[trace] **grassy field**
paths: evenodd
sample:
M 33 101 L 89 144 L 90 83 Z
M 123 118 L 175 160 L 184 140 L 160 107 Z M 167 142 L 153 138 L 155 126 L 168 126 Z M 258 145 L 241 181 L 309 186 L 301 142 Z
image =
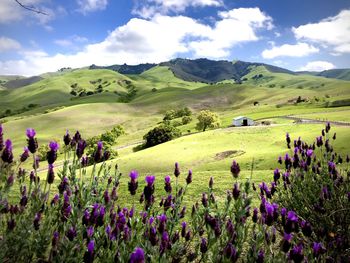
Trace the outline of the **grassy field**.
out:
M 156 67 L 139 75 L 124 75 L 108 70 L 76 70 L 60 74 L 46 75 L 44 80 L 31 85 L 13 90 L 0 90 L 0 111 L 10 108 L 17 109 L 32 103 L 40 104 L 41 106 L 17 115 L 3 118 L 5 138 L 11 138 L 14 143 L 14 153 L 17 157 L 26 143 L 25 130 L 30 127 L 35 128 L 40 144 L 45 144 L 54 139 L 60 141 L 67 128 L 72 134 L 78 129 L 85 139 L 102 133 L 119 124 L 125 128 L 126 134 L 118 138 L 115 148 L 121 147 L 118 158 L 109 162 L 118 164 L 123 174 L 121 193 L 126 193 L 128 174 L 133 168 L 141 172 L 141 179 L 148 174 L 154 174 L 160 182 L 165 174 L 172 174 L 174 163 L 179 161 L 182 171 L 181 180 L 183 181 L 188 169 L 192 169 L 194 181 L 191 187 L 191 196 L 197 196 L 206 189 L 209 178 L 213 176 L 219 194 L 231 187 L 232 179 L 229 170 L 233 158 L 241 164 L 242 171 L 241 180 L 251 176 L 250 167 L 254 159 L 253 181 L 271 180 L 272 171 L 277 165 L 277 157 L 287 152 L 285 145 L 285 133 L 290 132 L 292 139 L 300 136 L 310 142 L 319 135 L 323 125 L 315 124 L 296 124 L 292 121 L 277 117 L 293 115 L 309 118 L 339 121 L 350 121 L 350 106 L 334 108 L 326 107 L 326 103 L 350 98 L 350 82 L 305 75 L 294 76 L 282 73 L 271 73 L 263 67 L 258 67 L 248 75 L 243 84 L 236 84 L 231 81 L 210 85 L 203 83 L 186 82 L 175 77 L 167 67 Z M 193 112 L 193 122 L 179 127 L 184 136 L 172 141 L 147 149 L 134 152 L 133 148 L 135 143 L 142 141 L 143 135 L 162 121 L 165 111 L 186 106 L 190 107 Z M 222 124 L 220 129 L 195 134 L 196 116 L 201 109 L 209 109 L 217 113 Z M 256 120 L 269 120 L 274 125 L 242 128 L 228 128 L 232 123 L 232 119 L 242 114 Z M 332 134 L 336 131 L 338 135 L 335 146 L 343 155 L 348 153 L 350 136 L 349 127 L 332 127 Z M 71 99 L 71 86 L 75 83 L 89 91 L 94 91 L 100 82 L 106 92 L 85 97 Z M 113 92 L 126 92 L 126 81 L 130 81 L 137 89 L 137 96 L 130 103 L 118 103 L 119 96 Z M 255 74 L 263 74 L 266 78 L 254 80 Z M 304 98 L 304 102 L 296 103 L 298 96 Z
M 316 113 L 306 114 L 298 115 L 298 117 L 304 118 L 308 118 L 312 119 L 329 121 L 333 121 L 350 122 L 350 109 L 346 109 L 340 109 L 337 111 L 328 112 Z

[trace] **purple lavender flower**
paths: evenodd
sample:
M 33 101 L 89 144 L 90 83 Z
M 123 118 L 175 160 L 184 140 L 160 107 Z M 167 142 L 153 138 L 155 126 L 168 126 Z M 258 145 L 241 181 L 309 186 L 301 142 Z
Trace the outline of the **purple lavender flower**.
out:
M 70 144 L 71 140 L 70 134 L 69 133 L 67 129 L 66 132 L 66 133 L 63 137 L 64 144 L 67 146 Z
M 84 140 L 79 140 L 77 144 L 76 153 L 76 154 L 79 160 L 82 156 L 83 156 L 84 152 L 85 149 L 87 145 L 86 146 L 86 141 Z
M 283 250 L 286 254 L 288 252 L 291 246 L 291 240 L 293 236 L 292 234 L 284 233 L 283 239 L 282 242 L 282 252 Z
M 41 213 L 39 212 L 40 213 L 36 213 L 33 223 L 35 231 L 36 230 L 38 230 L 40 226 L 41 217 Z
M 231 172 L 234 178 L 237 178 L 239 175 L 240 171 L 240 167 L 238 163 L 234 160 L 233 161 L 231 167 Z
M 47 182 L 48 184 L 52 184 L 54 180 L 55 175 L 54 172 L 53 168 L 54 168 L 53 164 L 49 164 L 48 169 L 47 178 Z
M 278 168 L 274 170 L 274 182 L 277 182 L 279 179 L 281 175 L 279 169 Z
M 15 177 L 14 176 L 12 173 L 7 179 L 7 186 L 12 186 L 14 182 Z
M 165 184 L 164 189 L 167 193 L 171 193 L 172 189 L 171 183 L 171 179 L 169 175 L 168 175 L 164 178 Z
M 138 182 L 136 181 L 138 176 L 138 172 L 134 170 L 132 171 L 131 171 L 129 175 L 131 180 L 130 181 L 129 183 L 128 181 L 128 188 L 131 195 L 135 195 L 136 193 L 136 191 L 138 187 Z
M 134 251 L 130 256 L 130 258 L 129 263 L 144 263 L 145 261 L 145 257 L 144 252 L 142 248 L 137 247 Z
M 163 233 L 164 232 L 166 228 L 167 218 L 165 214 L 163 214 L 157 217 L 157 218 L 159 222 L 158 228 L 158 232 L 161 233 Z
M 317 137 L 316 138 L 316 143 L 317 147 L 321 147 L 323 144 L 323 137 L 321 136 Z
M 2 151 L 4 147 L 3 140 L 3 127 L 1 123 L 0 124 L 0 151 Z
M 259 250 L 257 258 L 257 261 L 255 262 L 259 263 L 263 263 L 264 262 L 265 254 L 263 250 Z
M 284 163 L 282 161 L 282 157 L 280 155 L 278 158 L 278 163 L 280 164 Z
M 207 252 L 208 248 L 208 242 L 205 238 L 201 238 L 200 252 L 203 254 L 205 254 Z
M 57 142 L 53 141 L 52 140 L 49 144 L 50 151 L 47 152 L 47 160 L 49 164 L 53 164 L 56 161 L 57 157 L 57 151 L 59 148 L 59 144 Z
M 94 153 L 94 159 L 95 163 L 97 163 L 101 161 L 102 159 L 103 153 L 102 155 L 103 142 L 101 141 L 100 140 L 97 144 L 97 149 Z
M 112 188 L 111 195 L 111 199 L 114 201 L 116 201 L 118 197 L 117 194 L 117 189 L 115 186 Z
M 226 258 L 230 259 L 231 262 L 236 262 L 238 258 L 237 251 L 235 247 L 234 247 L 232 243 L 228 243 L 224 249 L 223 253 Z
M 204 207 L 208 207 L 208 198 L 206 193 L 202 193 L 202 204 Z
M 180 170 L 178 162 L 176 162 L 175 165 L 174 173 L 175 177 L 178 177 L 180 174 Z
M 52 247 L 56 247 L 59 241 L 59 234 L 56 230 L 53 234 L 52 241 L 51 240 Z
M 24 150 L 20 157 L 20 161 L 23 162 L 25 162 L 29 157 L 29 151 L 27 147 L 24 147 Z
M 330 130 L 331 129 L 330 122 L 327 122 L 325 129 L 325 130 L 327 134 Z
M 235 183 L 232 191 L 232 194 L 235 200 L 237 200 L 240 194 L 240 191 L 238 183 Z
M 295 263 L 299 263 L 303 261 L 304 257 L 303 252 L 303 246 L 301 243 L 293 247 L 291 251 L 290 250 L 289 258 L 295 262 Z
M 73 241 L 76 236 L 77 236 L 77 232 L 75 228 L 73 226 L 69 228 L 66 234 L 66 237 L 71 241 Z
M 321 244 L 323 243 L 320 243 L 314 242 L 312 247 L 313 251 L 313 253 L 314 257 L 318 258 L 320 255 L 325 253 L 326 251 L 325 247 Z
M 146 175 L 145 180 L 148 186 L 153 186 L 155 180 L 155 176 L 151 175 L 148 176 L 147 177 Z
M 287 216 L 286 223 L 284 227 L 284 229 L 286 233 L 290 233 L 294 231 L 297 232 L 299 229 L 298 221 L 298 217 L 294 211 L 288 211 Z
M 13 162 L 12 144 L 12 143 L 10 139 L 6 140 L 5 144 L 5 148 L 3 150 L 1 158 L 2 158 L 3 162 L 10 164 Z
M 89 163 L 89 159 L 88 156 L 85 156 L 84 158 L 84 155 L 81 159 L 81 166 L 83 167 L 87 167 Z
M 181 223 L 182 228 L 181 231 L 181 236 L 184 237 L 185 237 L 186 233 L 186 230 L 187 224 L 185 221 Z
M 94 260 L 94 254 L 95 244 L 94 240 L 90 240 L 88 244 L 87 245 L 87 250 L 84 255 L 84 263 L 92 263 Z
M 26 130 L 26 134 L 28 138 L 27 140 L 28 146 L 29 151 L 33 154 L 35 153 L 38 148 L 38 143 L 36 138 L 34 138 L 36 134 L 35 130 L 31 128 L 29 128 Z
M 169 236 L 167 232 L 165 230 L 162 234 L 161 242 L 160 247 L 160 254 L 162 255 L 165 251 L 167 248 L 169 244 Z
M 213 187 L 214 182 L 213 177 L 210 177 L 209 184 L 209 188 L 212 189 Z
M 253 213 L 252 219 L 255 224 L 258 220 L 258 209 L 256 208 L 254 208 Z
M 94 229 L 93 226 L 89 226 L 86 230 L 87 234 L 87 237 L 91 238 L 92 237 L 94 233 Z
M 192 182 L 192 170 L 189 170 L 188 173 L 188 175 L 186 179 L 186 183 L 189 184 Z
M 147 209 L 153 204 L 154 198 L 153 194 L 155 189 L 154 186 L 155 176 L 149 175 L 151 176 L 146 176 L 145 180 L 147 184 L 144 188 L 144 189 L 143 193 L 146 201 L 145 204 L 146 207 L 145 208 Z
M 312 233 L 312 228 L 310 223 L 304 220 L 302 222 L 301 220 L 301 225 L 302 233 L 305 235 L 303 236 L 310 237 Z
M 106 189 L 103 195 L 106 206 L 110 201 L 110 195 L 109 197 L 108 189 Z

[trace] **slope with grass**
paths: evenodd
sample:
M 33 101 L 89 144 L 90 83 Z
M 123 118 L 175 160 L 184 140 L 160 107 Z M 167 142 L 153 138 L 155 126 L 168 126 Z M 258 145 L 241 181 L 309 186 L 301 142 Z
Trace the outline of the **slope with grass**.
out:
M 101 85 L 105 92 L 107 90 L 111 92 L 115 91 L 126 92 L 125 86 L 131 81 L 129 78 L 118 73 L 108 70 L 96 70 L 92 71 L 84 69 L 86 70 L 78 70 L 47 78 L 33 84 L 13 90 L 9 91 L 1 97 L 0 111 L 9 108 L 19 108 L 27 105 L 31 103 L 38 104 L 42 106 L 54 104 L 61 104 L 68 103 L 73 96 L 69 93 L 73 90 L 71 86 L 76 83 L 78 89 L 83 89 L 87 92 L 88 91 L 94 92 L 99 85 Z

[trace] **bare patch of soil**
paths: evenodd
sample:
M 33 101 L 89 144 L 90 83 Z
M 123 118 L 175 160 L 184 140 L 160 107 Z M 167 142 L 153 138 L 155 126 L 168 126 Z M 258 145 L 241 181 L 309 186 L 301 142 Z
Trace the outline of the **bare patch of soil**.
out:
M 226 151 L 218 153 L 215 155 L 215 159 L 218 160 L 222 160 L 229 157 L 235 157 L 245 154 L 245 152 L 240 150 L 228 150 L 230 151 Z

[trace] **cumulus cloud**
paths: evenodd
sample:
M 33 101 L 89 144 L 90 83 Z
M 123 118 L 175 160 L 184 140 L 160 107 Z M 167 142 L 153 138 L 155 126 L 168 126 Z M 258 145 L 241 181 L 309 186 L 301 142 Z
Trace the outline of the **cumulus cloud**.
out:
M 274 46 L 270 49 L 265 49 L 262 53 L 262 57 L 266 59 L 272 59 L 278 57 L 284 56 L 285 58 L 286 56 L 293 57 L 302 57 L 307 56 L 311 54 L 319 52 L 319 49 L 313 46 L 306 43 L 298 43 L 294 45 L 286 44 L 279 46 Z
M 75 35 L 62 39 L 58 39 L 54 40 L 54 43 L 57 45 L 64 47 L 73 47 L 77 45 L 75 44 L 79 44 L 88 42 L 88 39 L 84 37 L 76 35 Z
M 22 0 L 21 3 L 26 6 L 32 7 L 45 13 L 46 15 L 35 13 L 37 12 L 30 12 L 19 5 L 19 4 L 12 0 L 6 0 L 1 2 L 0 7 L 0 24 L 7 24 L 15 22 L 23 21 L 30 22 L 34 21 L 39 24 L 45 27 L 46 29 L 51 30 L 52 28 L 47 24 L 51 21 L 56 18 L 56 14 L 63 15 L 67 11 L 61 6 L 56 6 L 55 11 L 47 6 L 53 5 L 50 0 Z
M 171 12 L 179 13 L 185 11 L 189 7 L 197 7 L 214 6 L 218 7 L 223 5 L 223 0 L 138 0 L 134 9 L 133 13 L 138 15 L 144 18 L 150 18 L 156 14 L 167 14 Z
M 323 45 L 332 47 L 335 52 L 344 53 L 350 53 L 350 10 L 342 10 L 339 14 L 333 17 L 329 17 L 320 21 L 317 23 L 312 23 L 304 25 L 297 27 L 293 27 L 292 30 L 296 38 L 316 43 Z
M 79 8 L 78 10 L 84 14 L 97 11 L 105 10 L 108 4 L 108 0 L 77 0 L 77 4 L 78 4 Z
M 106 65 L 125 63 L 132 64 L 151 62 L 157 63 L 171 59 L 182 54 L 200 57 L 222 58 L 228 56 L 235 45 L 245 42 L 258 40 L 257 31 L 270 28 L 272 24 L 272 19 L 257 8 L 241 8 L 236 11 L 220 12 L 220 19 L 212 26 L 200 22 L 192 18 L 184 16 L 171 16 L 157 15 L 149 20 L 137 18 L 133 18 L 126 24 L 115 29 L 100 43 L 86 45 L 81 51 L 71 55 L 59 54 L 51 56 L 42 52 L 35 54 L 22 54 L 23 58 L 16 65 L 16 61 L 5 61 L 0 64 L 0 74 L 10 73 L 30 75 L 56 70 L 63 67 L 80 67 L 93 64 Z M 241 13 L 250 14 L 249 19 Z
M 335 68 L 335 65 L 329 62 L 325 61 L 311 61 L 313 62 L 309 62 L 304 66 L 299 69 L 301 71 L 317 71 L 317 72 L 331 69 Z
M 20 42 L 19 44 L 16 40 L 10 38 L 4 37 L 0 37 L 0 53 L 3 52 L 11 50 L 16 50 L 21 48 Z

